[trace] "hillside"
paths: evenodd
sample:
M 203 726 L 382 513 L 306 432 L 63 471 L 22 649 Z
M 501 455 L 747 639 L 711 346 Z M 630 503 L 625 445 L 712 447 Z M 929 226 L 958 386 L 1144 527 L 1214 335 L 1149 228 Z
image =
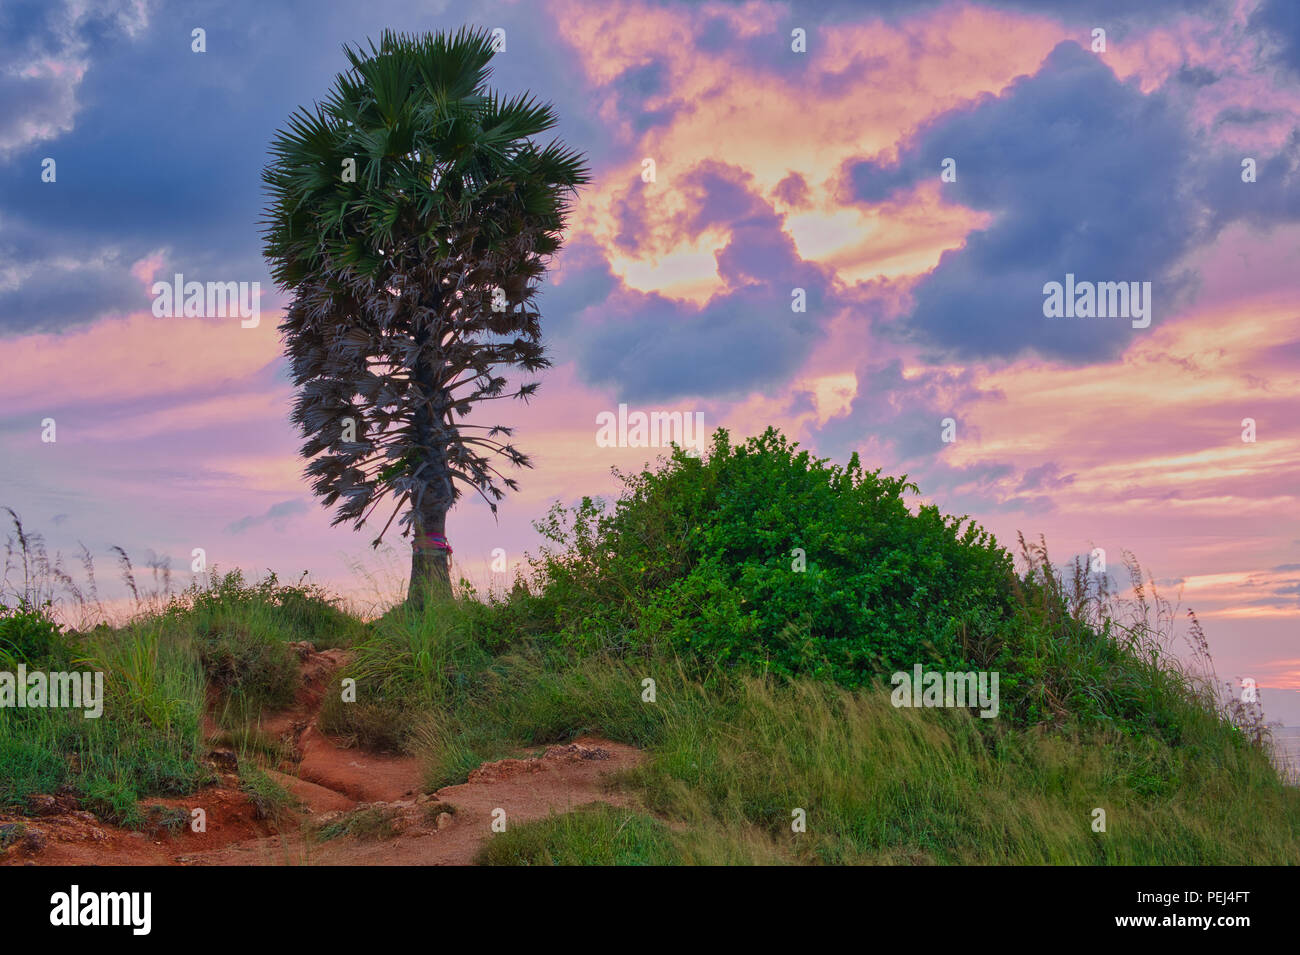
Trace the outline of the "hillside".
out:
M 33 593 L 0 614 L 0 671 L 96 669 L 104 674 L 104 717 L 51 708 L 0 708 L 0 843 L 5 863 L 388 863 L 1271 864 L 1300 862 L 1300 791 L 1278 778 L 1259 711 L 1220 692 L 1195 617 L 1186 624 L 1199 668 L 1178 662 L 1168 608 L 1134 564 L 1125 594 L 1077 566 L 1058 571 L 1041 548 L 1022 545 L 1018 561 L 972 521 L 906 505 L 907 481 L 817 460 L 772 431 L 735 447 L 721 431 L 704 459 L 680 453 L 627 481 L 621 500 L 554 510 L 541 529 L 550 542 L 508 594 L 482 597 L 469 588 L 364 622 L 319 588 L 227 574 L 146 608 L 127 624 L 68 630 Z M 914 705 L 900 705 L 905 673 L 997 675 L 995 707 L 918 692 Z M 193 809 L 205 810 L 207 832 L 192 832 Z

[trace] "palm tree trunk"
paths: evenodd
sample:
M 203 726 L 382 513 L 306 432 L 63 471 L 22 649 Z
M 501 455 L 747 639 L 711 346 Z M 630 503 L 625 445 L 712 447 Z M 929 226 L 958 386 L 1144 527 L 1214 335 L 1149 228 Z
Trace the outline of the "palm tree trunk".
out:
M 448 550 L 438 544 L 439 539 L 445 542 L 446 509 L 434 506 L 418 510 L 413 525 L 415 536 L 412 542 L 412 559 L 407 601 L 411 606 L 422 607 L 426 599 L 448 596 L 451 592 L 450 571 L 450 556 Z
M 426 598 L 440 598 L 451 595 L 450 570 L 450 548 L 446 544 L 446 515 L 452 503 L 452 478 L 446 462 L 446 447 L 433 433 L 440 425 L 451 398 L 438 384 L 437 370 L 423 360 L 412 369 L 415 380 L 430 400 L 418 409 L 415 416 L 415 426 L 421 445 L 429 451 L 427 485 L 413 519 L 412 562 L 407 601 L 412 606 L 422 606 Z M 441 308 L 442 297 L 436 286 L 423 290 L 421 305 L 436 311 Z M 435 325 L 429 322 L 416 332 L 416 341 L 423 347 L 435 336 Z

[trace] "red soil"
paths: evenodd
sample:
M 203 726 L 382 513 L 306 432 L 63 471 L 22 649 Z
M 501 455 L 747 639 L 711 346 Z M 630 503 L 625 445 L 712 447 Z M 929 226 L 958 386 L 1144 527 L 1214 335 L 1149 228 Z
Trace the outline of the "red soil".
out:
M 277 828 L 260 818 L 248 796 L 239 791 L 233 753 L 218 749 L 209 756 L 222 781 L 187 797 L 144 799 L 141 808 L 158 805 L 190 812 L 201 807 L 206 814 L 206 832 L 193 832 L 188 824 L 176 835 L 159 828 L 144 833 L 125 830 L 100 821 L 65 797 L 37 797 L 40 815 L 16 816 L 0 813 L 0 835 L 14 822 L 23 828 L 7 830 L 13 845 L 0 852 L 0 865 L 237 865 L 260 864 L 425 865 L 469 864 L 492 832 L 493 812 L 502 809 L 506 827 L 599 801 L 624 806 L 628 800 L 608 787 L 609 774 L 638 764 L 642 754 L 635 748 L 591 737 L 548 749 L 542 756 L 487 763 L 471 773 L 466 783 L 424 794 L 418 760 L 342 748 L 316 727 L 320 704 L 334 671 L 347 660 L 345 650 L 316 651 L 306 643 L 293 645 L 300 655 L 302 681 L 292 706 L 263 720 L 262 729 L 292 746 L 299 758 L 292 775 L 267 769 L 268 774 L 302 802 L 301 809 Z M 323 840 L 311 833 L 361 807 L 388 821 L 385 839 L 350 834 Z M 209 718 L 206 723 L 209 735 L 216 735 L 217 725 Z

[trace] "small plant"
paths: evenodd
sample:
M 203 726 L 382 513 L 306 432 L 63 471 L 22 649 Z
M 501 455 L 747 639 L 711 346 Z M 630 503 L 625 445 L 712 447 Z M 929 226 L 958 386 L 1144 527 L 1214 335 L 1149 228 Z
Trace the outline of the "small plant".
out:
M 684 861 L 671 833 L 663 823 L 647 815 L 613 808 L 604 804 L 597 804 L 567 813 L 517 825 L 487 843 L 474 861 L 480 865 L 674 865 Z
M 265 772 L 252 763 L 240 760 L 240 791 L 248 797 L 257 818 L 278 822 L 288 813 L 292 811 L 299 805 L 298 800 Z
M 190 822 L 190 815 L 185 809 L 178 807 L 169 807 L 155 804 L 148 806 L 145 812 L 145 822 L 151 829 L 164 831 L 173 836 L 177 835 L 184 831 Z
M 20 843 L 26 832 L 26 825 L 18 821 L 18 823 L 0 824 L 0 854 L 11 846 Z
M 366 840 L 381 840 L 394 837 L 400 833 L 402 829 L 400 812 L 390 807 L 379 805 L 359 807 L 329 822 L 319 829 L 318 835 L 322 842 L 347 835 Z
M 134 787 L 124 780 L 116 779 L 98 778 L 91 781 L 86 788 L 83 798 L 83 803 L 98 816 L 107 822 L 126 828 L 136 829 L 144 827 L 145 819 L 138 806 L 138 795 Z

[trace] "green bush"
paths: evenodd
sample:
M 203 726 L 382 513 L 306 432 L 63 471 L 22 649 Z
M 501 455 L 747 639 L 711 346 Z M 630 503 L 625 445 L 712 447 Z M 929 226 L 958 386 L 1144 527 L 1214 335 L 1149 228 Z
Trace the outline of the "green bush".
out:
M 240 621 L 224 621 L 211 629 L 197 631 L 199 655 L 209 683 L 227 694 L 240 694 L 251 701 L 271 705 L 284 705 L 291 701 L 296 686 L 297 670 L 296 660 L 286 643 L 245 625 Z
M 725 430 L 718 431 L 707 459 L 694 458 L 678 448 L 659 470 L 624 477 L 626 492 L 611 510 L 587 497 L 569 512 L 557 506 L 538 528 L 560 551 L 545 550 L 532 564 L 541 591 L 528 610 L 537 626 L 551 625 L 579 647 L 628 651 L 664 645 L 713 666 L 741 666 L 782 676 L 811 675 L 854 687 L 918 663 L 937 668 L 959 668 L 990 654 L 1014 609 L 1012 560 L 989 533 L 965 518 L 942 515 L 934 505 L 910 510 L 903 495 L 918 490 L 906 480 L 863 470 L 855 454 L 844 468 L 827 464 L 772 430 L 733 448 Z
M 67 658 L 69 646 L 60 626 L 50 615 L 50 604 L 35 606 L 20 598 L 16 607 L 9 607 L 0 603 L 0 665 L 23 663 L 29 665 L 51 660 L 58 662 Z
M 705 459 L 677 449 L 655 469 L 623 476 L 624 494 L 611 506 L 588 497 L 570 509 L 557 505 L 537 528 L 549 541 L 511 592 L 487 605 L 464 602 L 474 640 L 493 653 L 524 636 L 568 652 L 645 659 L 678 658 L 706 683 L 724 672 L 819 679 L 851 688 L 868 686 L 919 664 L 930 670 L 997 671 L 1000 716 L 1016 724 L 1097 725 L 1132 735 L 1152 734 L 1176 745 L 1189 735 L 1239 732 L 1257 742 L 1261 728 L 1228 713 L 1209 686 L 1210 673 L 1191 674 L 1171 651 L 1176 615 L 1126 553 L 1131 597 L 1122 602 L 1112 594 L 1108 576 L 1091 574 L 1079 560 L 1064 574 L 1048 560 L 1045 545 L 1019 544 L 1025 567 L 1018 577 L 1012 555 L 969 518 L 944 515 L 933 505 L 909 507 L 904 495 L 920 493 L 913 483 L 863 470 L 855 454 L 844 468 L 827 464 L 772 429 L 735 447 L 720 429 Z M 1192 615 L 1192 641 L 1205 642 Z M 1209 671 L 1207 646 L 1198 652 Z

